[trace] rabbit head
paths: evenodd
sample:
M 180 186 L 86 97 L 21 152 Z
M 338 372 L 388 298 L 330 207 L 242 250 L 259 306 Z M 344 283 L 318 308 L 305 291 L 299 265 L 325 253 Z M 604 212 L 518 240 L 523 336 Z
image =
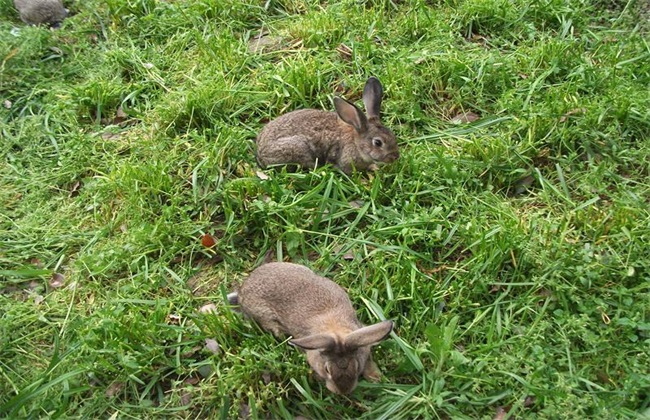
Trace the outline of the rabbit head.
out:
M 394 327 L 392 321 L 384 321 L 373 325 L 364 327 L 345 334 L 321 333 L 297 339 L 291 340 L 290 343 L 301 348 L 306 351 L 307 361 L 319 377 L 325 380 L 326 386 L 330 391 L 339 394 L 349 394 L 354 390 L 361 375 L 368 376 L 374 365 L 371 359 L 371 346 L 385 339 Z
M 352 103 L 339 97 L 334 98 L 335 109 L 339 118 L 347 124 L 353 127 L 357 135 L 355 141 L 357 147 L 361 155 L 367 163 L 381 164 L 393 162 L 399 158 L 399 152 L 395 136 L 390 129 L 386 128 L 380 121 L 380 110 L 383 93 L 383 87 L 377 78 L 370 77 L 365 85 L 362 98 L 367 112 L 367 116 L 356 106 Z

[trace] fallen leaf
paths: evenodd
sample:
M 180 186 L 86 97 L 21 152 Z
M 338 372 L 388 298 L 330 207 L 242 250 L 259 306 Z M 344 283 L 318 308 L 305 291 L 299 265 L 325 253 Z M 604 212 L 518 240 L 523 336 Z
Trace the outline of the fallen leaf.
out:
M 3 61 L 5 62 L 9 60 L 15 56 L 16 55 L 17 55 L 20 50 L 19 48 L 16 48 L 12 50 L 4 57 Z
M 8 109 L 10 109 L 12 106 L 12 102 L 8 100 L 5 100 L 4 103 L 4 107 Z
M 497 407 L 495 416 L 494 416 L 493 420 L 503 420 L 507 418 L 508 413 L 507 409 L 501 406 Z
M 262 374 L 262 379 L 264 383 L 264 384 L 268 385 L 271 381 L 271 375 L 269 371 L 264 371 Z
M 189 385 L 195 385 L 199 383 L 200 379 L 196 377 L 192 376 L 184 380 L 183 383 Z
M 126 233 L 127 232 L 127 228 L 126 224 L 121 224 L 120 226 L 120 230 L 122 233 Z
M 220 347 L 217 341 L 213 339 L 205 339 L 205 349 L 214 354 L 219 354 L 220 352 Z
M 515 190 L 514 195 L 519 195 L 523 194 L 530 189 L 530 188 L 533 184 L 535 180 L 535 176 L 529 175 L 518 180 L 515 184 Z
M 523 405 L 526 408 L 528 408 L 534 405 L 536 400 L 535 396 L 530 396 L 530 395 L 525 398 Z
M 559 122 L 565 122 L 568 118 L 569 116 L 577 114 L 583 114 L 586 112 L 586 108 L 578 108 L 571 110 L 566 113 L 560 118 Z
M 38 305 L 43 302 L 44 298 L 45 297 L 39 294 L 35 296 L 34 301 L 35 305 Z
M 53 273 L 52 275 L 49 283 L 50 287 L 55 288 L 59 288 L 63 286 L 65 280 L 65 276 L 59 273 Z
M 180 401 L 181 405 L 185 406 L 189 405 L 191 401 L 192 393 L 191 391 L 187 389 L 183 389 L 180 394 Z
M 349 204 L 352 208 L 360 208 L 366 203 L 362 200 L 352 200 L 354 201 L 350 201 Z
M 199 309 L 199 312 L 204 314 L 211 313 L 215 313 L 217 312 L 217 308 L 215 304 L 214 303 L 210 303 L 203 306 Z
M 195 354 L 202 349 L 202 346 L 195 346 L 181 354 L 181 357 L 184 358 L 189 358 L 193 356 Z
M 336 50 L 342 58 L 348 61 L 352 59 L 353 54 L 353 50 L 348 46 L 342 43 L 337 47 L 337 49 Z
M 127 118 L 127 114 L 124 111 L 122 107 L 123 106 L 119 106 L 116 113 L 116 117 L 121 118 Z
M 281 37 L 271 36 L 266 33 L 262 33 L 250 39 L 248 47 L 249 52 L 255 54 L 266 52 L 274 51 L 280 49 L 284 40 Z
M 70 192 L 70 197 L 74 197 L 78 195 L 79 195 L 79 191 L 82 185 L 83 184 L 79 181 L 76 181 L 72 186 Z
M 181 318 L 179 315 L 173 314 L 169 314 L 167 317 L 167 324 L 172 325 L 179 325 L 180 323 Z
M 120 392 L 124 387 L 124 383 L 115 381 L 107 389 L 105 393 L 106 397 L 111 398 Z
M 267 174 L 262 171 L 258 170 L 256 173 L 257 177 L 261 179 L 262 180 L 267 180 L 271 178 L 267 175 Z
M 251 418 L 250 407 L 248 404 L 242 403 L 240 405 L 239 414 L 239 418 L 243 419 L 247 419 Z
M 213 236 L 209 234 L 204 234 L 201 239 L 201 243 L 204 247 L 209 248 L 210 248 L 216 245 L 216 242 Z
M 119 133 L 115 133 L 107 132 L 106 133 L 102 133 L 101 138 L 105 140 L 113 140 L 118 139 L 121 137 Z
M 450 120 L 454 124 L 469 123 L 477 120 L 481 117 L 475 113 L 470 111 L 471 112 L 463 112 L 458 114 Z
M 342 258 L 347 261 L 353 261 L 355 258 L 354 254 L 352 252 L 348 252 L 344 254 Z

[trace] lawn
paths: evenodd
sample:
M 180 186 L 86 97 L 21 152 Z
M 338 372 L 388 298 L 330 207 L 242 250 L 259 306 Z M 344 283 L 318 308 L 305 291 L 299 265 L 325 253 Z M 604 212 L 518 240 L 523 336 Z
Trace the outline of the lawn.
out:
M 650 9 L 645 1 L 565 0 L 367 0 L 267 0 L 110 0 L 64 1 L 71 13 L 58 30 L 23 25 L 9 0 L 0 0 L 0 397 L 0 418 L 372 418 L 648 418 L 650 409 Z M 304 264 L 346 287 L 363 323 L 395 320 L 395 332 L 372 351 L 384 375 L 380 383 L 362 382 L 350 397 L 334 395 L 313 377 L 302 353 L 231 311 L 224 299 L 256 266 L 276 259 Z M 371 75 L 384 84 L 383 123 L 395 132 L 401 150 L 399 160 L 374 172 L 345 174 L 330 166 L 300 172 L 256 167 L 254 138 L 266 122 L 288 111 L 308 107 L 331 110 L 336 94 L 361 105 L 361 89 Z

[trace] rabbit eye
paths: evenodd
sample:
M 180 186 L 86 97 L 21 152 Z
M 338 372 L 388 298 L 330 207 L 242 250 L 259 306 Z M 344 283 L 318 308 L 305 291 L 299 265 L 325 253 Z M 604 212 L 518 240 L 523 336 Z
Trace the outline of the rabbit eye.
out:
M 377 147 L 382 147 L 383 145 L 383 141 L 379 138 L 375 138 L 371 141 L 373 141 L 373 145 Z

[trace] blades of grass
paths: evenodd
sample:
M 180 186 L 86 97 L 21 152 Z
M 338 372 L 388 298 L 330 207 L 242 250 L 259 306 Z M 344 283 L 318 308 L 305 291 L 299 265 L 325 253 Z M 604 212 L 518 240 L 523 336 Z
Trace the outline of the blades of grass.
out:
M 477 134 L 480 130 L 500 123 L 506 121 L 512 120 L 514 117 L 506 116 L 501 117 L 490 117 L 481 119 L 462 128 L 456 128 L 445 130 L 439 130 L 436 134 L 432 134 L 419 137 L 411 138 L 408 143 L 413 143 L 426 140 L 431 140 L 441 138 L 454 138 L 459 140 L 463 140 L 463 136 L 474 134 Z

